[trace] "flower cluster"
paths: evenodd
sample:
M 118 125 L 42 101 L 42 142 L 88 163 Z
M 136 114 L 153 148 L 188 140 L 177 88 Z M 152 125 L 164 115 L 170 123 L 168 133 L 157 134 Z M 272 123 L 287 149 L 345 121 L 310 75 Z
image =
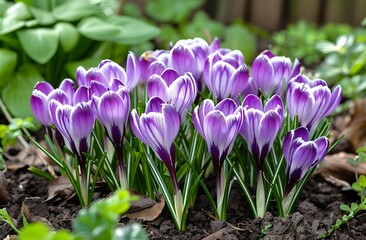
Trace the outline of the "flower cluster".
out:
M 231 181 L 238 180 L 256 217 L 263 217 L 272 198 L 278 202 L 280 216 L 288 214 L 298 195 L 297 183 L 306 181 L 308 174 L 325 156 L 330 146 L 327 137 L 327 124 L 322 124 L 341 102 L 342 89 L 338 86 L 332 91 L 322 79 L 311 80 L 300 72 L 300 63 L 267 51 L 263 52 L 254 60 L 250 72 L 240 51 L 221 48 L 217 38 L 210 45 L 202 38 L 179 41 L 168 50 L 147 51 L 138 58 L 133 53 L 129 53 L 125 70 L 111 60 L 103 60 L 97 67 L 86 70 L 82 67 L 77 68 L 77 87 L 72 80 L 66 78 L 57 90 L 46 82 L 36 84 L 31 101 L 33 112 L 40 122 L 49 129 L 49 134 L 61 147 L 65 146 L 78 157 L 80 171 L 86 191 L 90 191 L 89 176 L 84 176 L 86 156 L 93 156 L 97 159 L 94 174 L 96 179 L 98 172 L 108 184 L 113 186 L 115 174 L 120 180 L 117 187 L 134 188 L 151 195 L 155 191 L 161 191 L 178 228 L 185 229 L 185 216 L 199 186 L 205 186 L 202 178 L 209 169 L 210 162 L 205 153 L 210 154 L 216 177 L 216 204 L 212 208 L 219 218 L 225 219 Z M 108 158 L 108 141 L 113 145 L 115 154 Z M 255 206 L 250 193 L 252 186 L 257 189 Z M 135 88 L 140 83 L 146 94 L 139 94 Z M 57 140 L 57 135 L 61 135 L 63 141 Z M 150 149 L 154 152 L 156 157 L 151 156 Z M 102 138 L 98 140 L 102 129 Z

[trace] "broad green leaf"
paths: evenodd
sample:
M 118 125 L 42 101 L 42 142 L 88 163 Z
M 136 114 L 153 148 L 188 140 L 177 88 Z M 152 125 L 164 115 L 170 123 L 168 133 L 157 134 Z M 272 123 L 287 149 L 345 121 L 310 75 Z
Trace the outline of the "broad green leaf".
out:
M 79 34 L 75 26 L 69 23 L 64 22 L 60 22 L 56 24 L 54 28 L 59 35 L 59 40 L 62 47 L 65 52 L 69 52 L 70 51 L 75 47 L 78 42 L 79 38 Z
M 232 25 L 225 29 L 225 40 L 222 44 L 223 47 L 226 48 L 232 49 L 236 49 L 240 50 L 243 54 L 245 58 L 246 62 L 251 62 L 253 59 L 257 51 L 256 40 L 255 36 L 251 33 L 248 29 L 241 25 Z
M 70 240 L 74 239 L 74 238 L 69 231 L 65 230 L 59 230 L 52 236 L 52 240 Z
M 10 33 L 19 29 L 26 25 L 26 21 L 22 20 L 15 19 L 11 17 L 6 17 L 2 19 L 0 19 L 0 35 L 4 35 L 8 33 Z
M 8 49 L 0 48 L 0 74 L 0 86 L 1 86 L 11 81 L 10 75 L 12 74 L 16 66 L 17 62 L 17 53 Z
M 113 25 L 97 17 L 88 17 L 90 18 L 83 19 L 78 25 L 78 29 L 81 34 L 90 39 L 100 41 L 111 41 L 114 39 L 115 35 L 119 35 L 122 30 L 122 27 L 120 26 Z
M 122 227 L 124 228 L 119 228 L 115 229 L 114 235 L 113 238 L 115 240 L 123 240 L 127 239 L 132 240 L 148 240 L 148 237 L 146 233 L 143 228 L 139 224 L 135 223 L 130 225 L 129 225 Z
M 219 22 L 213 20 L 209 18 L 209 16 L 204 12 L 199 10 L 193 18 L 192 22 L 186 26 L 183 30 L 183 34 L 184 38 L 189 38 L 200 37 L 206 39 L 208 35 L 209 36 L 213 38 L 216 37 L 220 38 L 223 36 L 224 30 L 224 25 Z
M 76 1 L 68 1 L 60 5 L 53 9 L 52 13 L 55 18 L 59 20 L 73 22 L 95 14 L 98 13 L 98 7 L 85 0 L 80 0 Z
M 5 16 L 11 17 L 11 18 L 19 20 L 27 20 L 31 18 L 32 16 L 28 9 L 28 8 L 25 3 L 21 2 L 18 2 L 6 10 Z
M 13 76 L 11 82 L 3 89 L 2 94 L 2 99 L 8 110 L 14 117 L 26 118 L 27 117 L 34 117 L 30 106 L 30 100 L 31 94 L 35 84 L 39 81 L 43 81 L 44 79 L 35 67 L 31 65 L 22 65 L 18 70 Z
M 56 52 L 58 45 L 58 33 L 54 29 L 40 28 L 35 29 L 31 29 L 18 31 L 17 34 L 22 46 L 27 54 L 31 58 L 38 63 L 43 64 L 49 61 L 53 56 Z
M 361 175 L 358 180 L 359 183 L 361 187 L 366 188 L 366 176 L 365 175 Z
M 107 24 L 113 24 L 113 25 L 122 27 L 120 32 L 114 36 L 113 41 L 120 43 L 127 44 L 136 44 L 141 43 L 150 39 L 157 36 L 160 32 L 159 28 L 153 25 L 147 23 L 143 21 L 138 20 L 134 18 L 123 16 L 112 16 L 106 19 Z
M 33 7 L 30 7 L 30 11 L 36 20 L 37 20 L 39 24 L 44 25 L 48 25 L 53 24 L 56 20 L 50 12 L 48 11 Z
M 325 54 L 337 51 L 337 46 L 333 43 L 329 41 L 324 40 L 322 41 L 318 41 L 320 42 L 316 43 L 315 48 L 321 52 Z
M 163 22 L 173 22 L 178 23 L 183 21 L 188 18 L 193 11 L 200 6 L 204 2 L 201 0 L 175 0 L 173 5 L 171 0 L 152 0 L 147 3 L 146 7 L 146 11 L 149 16 L 156 20 Z

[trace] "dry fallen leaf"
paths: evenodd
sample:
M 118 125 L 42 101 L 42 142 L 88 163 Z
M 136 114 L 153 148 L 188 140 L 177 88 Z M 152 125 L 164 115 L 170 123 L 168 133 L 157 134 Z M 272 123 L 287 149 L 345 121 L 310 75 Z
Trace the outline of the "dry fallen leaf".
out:
M 208 236 L 207 236 L 201 240 L 214 240 L 221 239 L 226 235 L 229 233 L 233 232 L 233 228 L 232 230 L 230 227 L 226 227 L 222 229 Z
M 48 188 L 48 197 L 46 201 L 56 200 L 56 201 L 60 199 L 64 200 L 69 198 L 73 196 L 74 192 L 72 185 L 70 181 L 66 175 L 63 175 L 50 182 Z
M 7 205 L 8 201 L 8 197 L 7 182 L 6 177 L 4 173 L 0 171 L 0 205 Z
M 360 163 L 356 169 L 354 166 L 347 162 L 347 159 L 352 159 L 357 155 L 349 153 L 341 152 L 340 153 L 329 155 L 322 161 L 320 166 L 316 172 L 322 174 L 326 177 L 327 176 L 332 176 L 338 179 L 343 180 L 349 183 L 355 182 L 355 173 L 357 169 L 358 175 L 366 175 L 366 163 Z
M 350 120 L 344 130 L 343 128 L 343 133 L 345 134 L 345 138 L 352 144 L 354 150 L 365 145 L 366 141 L 366 99 L 359 99 L 354 102 L 354 106 L 350 114 Z
M 138 193 L 139 200 L 136 201 L 131 203 L 131 205 L 130 209 L 124 216 L 129 218 L 130 219 L 139 219 L 145 221 L 152 221 L 158 217 L 161 213 L 165 205 L 164 197 L 160 196 L 158 198 L 158 202 L 146 196 L 139 194 Z M 135 195 L 137 194 L 135 193 L 131 193 Z

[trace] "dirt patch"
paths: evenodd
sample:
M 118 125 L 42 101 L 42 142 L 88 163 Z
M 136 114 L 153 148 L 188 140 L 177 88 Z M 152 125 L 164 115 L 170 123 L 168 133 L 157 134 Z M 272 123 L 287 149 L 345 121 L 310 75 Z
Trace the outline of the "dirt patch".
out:
M 279 218 L 267 213 L 264 219 L 253 219 L 249 207 L 238 186 L 234 184 L 229 206 L 226 223 L 211 217 L 209 201 L 203 194 L 198 195 L 196 206 L 189 211 L 187 222 L 187 230 L 183 232 L 177 231 L 166 207 L 158 218 L 150 222 L 139 222 L 144 226 L 151 240 L 158 239 L 191 239 L 196 240 L 203 239 L 207 240 L 218 239 L 230 240 L 243 239 L 258 239 L 262 230 L 271 224 L 263 238 L 268 240 L 283 239 L 317 239 L 319 235 L 326 232 L 343 213 L 339 208 L 340 203 L 350 203 L 359 199 L 353 191 L 343 191 L 338 187 L 328 182 L 320 175 L 314 175 L 303 191 L 298 207 L 295 213 L 285 218 Z M 76 198 L 58 202 L 50 201 L 45 202 L 47 195 L 47 188 L 48 182 L 21 169 L 14 173 L 6 173 L 9 196 L 9 204 L 0 206 L 6 208 L 18 226 L 22 225 L 21 214 L 22 208 L 27 210 L 27 218 L 47 222 L 55 229 L 64 228 L 71 228 L 72 220 L 80 209 Z M 334 233 L 329 239 L 363 239 L 366 234 L 366 217 L 362 213 Z M 4 224 L 0 226 L 0 235 L 1 239 L 12 233 L 11 228 Z M 129 219 L 122 219 L 122 223 L 129 223 Z

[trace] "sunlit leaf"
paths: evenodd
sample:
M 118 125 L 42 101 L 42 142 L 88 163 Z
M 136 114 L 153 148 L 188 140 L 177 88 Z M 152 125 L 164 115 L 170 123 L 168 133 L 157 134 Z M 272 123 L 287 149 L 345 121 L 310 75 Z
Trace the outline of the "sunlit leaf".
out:
M 43 10 L 38 8 L 31 7 L 30 10 L 33 15 L 38 22 L 39 24 L 44 25 L 48 25 L 52 24 L 56 21 L 52 14 L 48 11 Z
M 22 46 L 27 54 L 31 58 L 38 63 L 43 64 L 50 60 L 56 52 L 58 45 L 58 33 L 54 29 L 40 28 L 35 29 L 31 29 L 19 31 L 18 30 L 17 34 Z
M 141 226 L 141 225 L 135 223 L 130 225 L 125 226 L 122 228 L 117 228 L 114 233 L 113 239 L 116 240 L 123 240 L 127 239 L 132 240 L 147 240 L 148 238 L 147 234 Z
M 22 20 L 15 19 L 11 17 L 6 17 L 2 19 L 0 19 L 0 35 L 4 35 L 8 33 L 10 33 L 19 29 L 25 26 L 26 22 Z
M 88 1 L 84 0 L 80 0 L 76 1 L 68 1 L 61 5 L 60 5 L 53 9 L 52 13 L 55 18 L 59 20 L 73 22 L 95 14 L 99 11 L 98 10 L 97 6 L 93 5 Z
M 28 9 L 28 8 L 25 3 L 21 2 L 18 2 L 16 3 L 6 10 L 5 15 L 14 19 L 23 20 L 27 20 L 31 18 L 32 16 Z
M 74 48 L 78 42 L 79 38 L 79 34 L 76 28 L 72 24 L 64 22 L 60 22 L 56 24 L 54 28 L 59 35 L 59 40 L 62 47 L 65 52 L 68 52 Z
M 122 27 L 120 26 L 113 25 L 104 21 L 105 20 L 95 17 L 84 18 L 79 24 L 78 27 L 79 32 L 86 37 L 94 40 L 101 41 L 111 41 L 113 40 L 115 35 L 119 35 L 122 30 Z

